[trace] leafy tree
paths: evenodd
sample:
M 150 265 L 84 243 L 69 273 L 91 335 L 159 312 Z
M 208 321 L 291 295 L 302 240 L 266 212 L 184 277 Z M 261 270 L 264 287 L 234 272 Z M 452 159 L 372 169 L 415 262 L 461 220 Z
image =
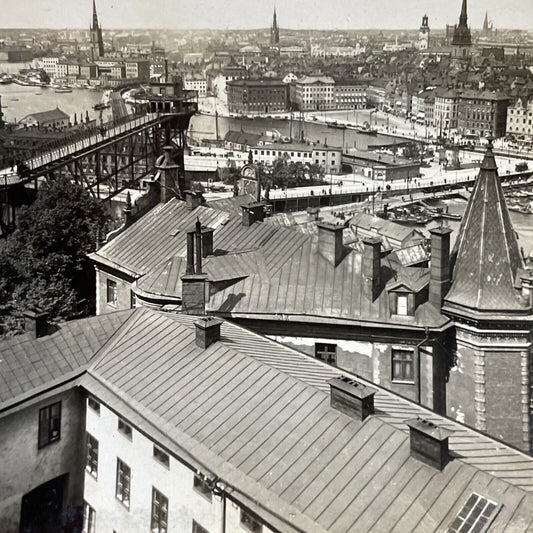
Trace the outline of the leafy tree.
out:
M 90 196 L 87 191 L 65 178 L 59 178 L 42 185 L 33 204 L 21 210 L 16 231 L 0 243 L 0 310 L 0 335 L 18 331 L 23 310 L 35 308 L 48 312 L 51 318 L 69 318 L 91 310 L 94 302 L 94 271 L 87 254 L 95 250 L 99 232 L 104 232 L 109 222 L 109 218 L 102 203 Z

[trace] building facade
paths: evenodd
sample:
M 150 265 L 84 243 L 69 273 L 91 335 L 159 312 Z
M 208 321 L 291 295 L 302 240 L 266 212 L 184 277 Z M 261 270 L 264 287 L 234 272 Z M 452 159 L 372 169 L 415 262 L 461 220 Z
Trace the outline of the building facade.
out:
M 334 93 L 336 109 L 365 109 L 367 104 L 366 97 L 366 85 L 360 81 L 351 79 L 335 79 Z
M 519 98 L 516 103 L 509 107 L 507 111 L 506 130 L 507 134 L 520 136 L 521 134 L 529 139 L 533 138 L 533 101 L 529 101 Z
M 481 137 L 491 136 L 498 139 L 506 134 L 507 110 L 509 103 L 509 97 L 502 94 L 493 93 L 486 91 L 465 91 L 460 94 L 457 115 L 457 128 L 459 132 L 464 135 L 475 135 Z
M 282 112 L 288 110 L 288 86 L 282 80 L 266 79 L 250 80 L 236 80 L 227 82 L 226 87 L 228 108 L 231 113 L 263 113 Z
M 291 103 L 297 109 L 301 111 L 319 111 L 334 110 L 336 106 L 335 101 L 335 83 L 334 79 L 328 76 L 303 76 L 294 83 L 293 91 L 291 93 Z

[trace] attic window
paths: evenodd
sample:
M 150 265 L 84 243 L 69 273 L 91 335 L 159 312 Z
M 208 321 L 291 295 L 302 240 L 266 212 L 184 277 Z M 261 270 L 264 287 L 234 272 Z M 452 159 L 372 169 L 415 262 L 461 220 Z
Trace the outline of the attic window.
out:
M 447 531 L 450 533 L 473 533 L 486 531 L 495 517 L 499 508 L 498 504 L 474 492 L 470 496 Z

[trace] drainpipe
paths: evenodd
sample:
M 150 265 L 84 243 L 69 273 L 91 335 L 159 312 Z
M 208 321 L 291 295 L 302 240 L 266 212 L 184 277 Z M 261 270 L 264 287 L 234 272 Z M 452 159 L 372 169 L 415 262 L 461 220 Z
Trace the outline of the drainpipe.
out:
M 420 342 L 416 346 L 417 368 L 417 392 L 416 390 L 417 396 L 417 403 L 421 404 L 421 374 L 420 353 L 419 348 L 429 340 L 429 329 L 426 325 L 425 330 L 425 338 Z

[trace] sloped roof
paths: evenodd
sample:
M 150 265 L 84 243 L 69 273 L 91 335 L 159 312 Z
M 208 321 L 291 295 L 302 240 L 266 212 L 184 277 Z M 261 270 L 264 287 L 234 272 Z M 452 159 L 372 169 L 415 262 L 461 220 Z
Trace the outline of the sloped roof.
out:
M 133 316 L 95 360 L 81 382 L 84 387 L 170 451 L 203 472 L 217 476 L 231 493 L 282 531 L 349 533 L 447 530 L 473 490 L 503 505 L 491 525 L 490 533 L 506 531 L 526 532 L 533 522 L 533 458 L 439 415 L 435 414 L 376 386 L 376 413 L 361 423 L 330 407 L 328 379 L 346 374 L 317 360 L 224 321 L 220 340 L 204 350 L 195 345 L 194 317 L 137 309 Z M 449 440 L 453 459 L 440 473 L 411 457 L 406 420 L 420 416 L 453 433 Z
M 58 108 L 47 111 L 32 113 L 23 118 L 22 121 L 27 118 L 31 117 L 38 122 L 47 122 L 57 120 L 69 119 L 69 115 Z
M 229 130 L 226 134 L 224 138 L 225 141 L 240 144 L 252 146 L 256 145 L 261 137 L 261 134 L 238 131 Z
M 211 200 L 207 201 L 205 205 L 218 210 L 225 211 L 231 214 L 238 215 L 242 215 L 242 206 L 251 203 L 255 202 L 255 198 L 249 194 L 245 194 L 234 197 L 228 198 L 222 198 L 215 200 Z
M 493 313 L 502 311 L 507 312 L 526 312 L 525 308 L 520 304 L 518 294 L 514 286 L 517 270 L 524 266 L 503 193 L 491 144 L 489 144 L 472 192 L 461 226 L 454 250 L 455 261 L 451 287 L 445 298 L 445 304 L 481 312 Z
M 49 326 L 51 333 L 36 339 L 29 333 L 13 336 L 0 341 L 0 407 L 3 407 L 33 390 L 83 367 L 90 359 L 128 318 L 133 311 L 128 310 L 62 323 L 57 326 Z
M 413 228 L 396 223 L 376 216 L 361 212 L 355 214 L 350 220 L 350 225 L 370 231 L 388 238 L 403 242 L 409 238 L 421 241 L 425 238 L 420 232 Z

